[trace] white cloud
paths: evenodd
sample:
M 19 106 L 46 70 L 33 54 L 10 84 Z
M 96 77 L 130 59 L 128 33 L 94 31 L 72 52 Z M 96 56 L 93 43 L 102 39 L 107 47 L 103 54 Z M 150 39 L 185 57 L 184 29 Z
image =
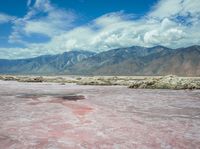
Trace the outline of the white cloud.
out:
M 157 5 L 154 6 L 152 11 L 149 14 L 149 16 L 153 17 L 157 17 L 162 19 L 163 18 L 169 17 L 177 14 L 182 10 L 182 0 L 160 0 Z
M 16 18 L 12 16 L 6 14 L 0 13 L 0 24 L 9 22 L 14 20 Z
M 21 36 L 37 33 L 43 34 L 52 38 L 48 43 L 23 43 L 28 47 L 24 49 L 18 49 L 18 57 L 20 57 L 20 50 L 22 57 L 27 57 L 25 53 L 29 52 L 28 56 L 33 56 L 45 54 L 55 54 L 73 50 L 89 50 L 98 52 L 121 47 L 127 47 L 135 45 L 148 47 L 157 45 L 161 45 L 173 48 L 188 46 L 196 44 L 200 44 L 200 34 L 199 30 L 200 22 L 200 5 L 199 0 L 161 0 L 144 16 L 138 19 L 135 19 L 132 14 L 126 14 L 122 12 L 115 12 L 104 15 L 94 20 L 83 26 L 73 27 L 73 22 L 76 17 L 73 12 L 59 9 L 51 5 L 48 0 L 36 0 L 34 7 L 29 4 L 30 10 L 24 18 L 18 19 L 15 22 L 14 30 L 10 38 L 15 41 L 20 41 Z M 45 16 L 33 18 L 40 11 L 47 14 Z M 17 57 L 16 53 L 14 57 Z
M 199 0 L 160 0 L 157 5 L 153 7 L 153 9 L 149 14 L 149 16 L 163 18 L 167 17 L 171 17 L 179 15 L 188 15 L 189 12 L 192 16 L 194 16 L 200 12 L 200 5 Z
M 48 36 L 51 37 L 55 35 L 61 34 L 62 33 L 72 27 L 72 24 L 75 18 L 75 15 L 71 12 L 69 10 L 69 12 L 61 10 L 51 10 L 46 17 L 42 17 L 38 19 L 30 19 L 26 21 L 25 22 L 24 26 L 24 30 L 26 34 L 37 33 L 43 34 Z
M 45 35 L 51 38 L 56 35 L 58 35 L 71 28 L 72 28 L 72 25 L 76 18 L 76 16 L 72 11 L 68 11 L 60 9 L 56 7 L 52 6 L 49 0 L 36 0 L 33 6 L 31 6 L 31 1 L 28 1 L 27 5 L 29 6 L 29 10 L 27 14 L 22 18 L 19 18 L 14 21 L 13 31 L 9 39 L 10 42 L 19 42 L 24 43 L 24 42 L 21 38 L 21 37 L 26 36 L 31 36 L 31 34 L 36 33 Z
M 35 50 L 31 50 L 31 52 L 29 48 L 0 48 L 0 59 L 14 59 L 29 58 L 34 57 L 40 55 L 40 52 Z
M 133 46 L 131 45 L 148 46 L 163 45 L 175 48 L 180 46 L 184 46 L 183 40 L 187 34 L 185 27 L 167 18 L 160 20 L 155 20 L 151 18 L 145 19 L 135 20 L 123 19 L 127 16 L 124 14 L 115 13 L 117 14 L 112 13 L 111 15 L 105 15 L 95 20 L 90 24 L 86 26 L 82 26 L 74 29 L 61 35 L 55 37 L 47 44 L 40 44 L 41 48 L 46 49 L 54 49 L 59 47 L 59 51 L 73 50 L 77 49 L 94 51 L 98 52 L 108 50 L 113 48 L 126 47 Z

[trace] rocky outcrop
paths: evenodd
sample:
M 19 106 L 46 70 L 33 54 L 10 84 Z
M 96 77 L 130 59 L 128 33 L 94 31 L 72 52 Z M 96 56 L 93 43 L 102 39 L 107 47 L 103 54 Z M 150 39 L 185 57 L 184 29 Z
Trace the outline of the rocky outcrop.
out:
M 25 77 L 27 78 L 22 78 L 17 81 L 21 82 L 44 82 L 44 78 L 42 77 Z
M 200 89 L 200 80 L 195 80 L 191 78 L 187 78 L 179 77 L 173 75 L 169 75 L 167 76 L 166 76 L 158 78 L 150 78 L 152 79 L 147 78 L 141 81 L 135 81 L 128 87 L 131 88 L 139 88 L 156 89 Z

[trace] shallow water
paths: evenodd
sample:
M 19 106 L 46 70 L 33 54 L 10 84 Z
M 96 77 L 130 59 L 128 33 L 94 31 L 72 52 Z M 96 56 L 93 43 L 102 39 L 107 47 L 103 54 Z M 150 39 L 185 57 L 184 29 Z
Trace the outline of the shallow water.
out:
M 136 148 L 140 149 L 146 148 L 155 149 L 163 148 L 169 149 L 173 148 L 178 149 L 196 149 L 200 147 L 200 90 L 188 91 L 190 90 L 147 90 L 139 89 L 135 90 L 120 86 L 80 86 L 72 84 L 63 85 L 50 83 L 21 83 L 9 81 L 0 81 L 0 148 L 5 149 L 36 149 L 44 149 L 51 148 L 55 149 L 78 148 Z

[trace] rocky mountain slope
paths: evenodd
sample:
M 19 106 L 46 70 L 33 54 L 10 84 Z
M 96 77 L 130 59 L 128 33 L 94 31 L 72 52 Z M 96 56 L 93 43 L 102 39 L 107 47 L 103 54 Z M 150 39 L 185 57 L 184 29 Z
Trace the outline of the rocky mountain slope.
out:
M 36 58 L 20 60 L 0 60 L 0 73 L 5 74 L 59 74 L 82 75 L 162 75 L 173 74 L 183 76 L 200 76 L 200 46 L 193 46 L 185 48 L 174 49 L 170 49 L 162 46 L 157 46 L 150 48 L 141 47 L 137 46 L 132 47 L 115 49 L 95 54 L 95 53 L 84 51 L 74 51 L 63 53 L 65 54 L 50 56 L 41 56 Z
M 174 49 L 170 49 L 159 46 L 156 47 L 150 48 L 134 47 L 122 49 L 118 49 L 112 50 L 95 55 L 84 60 L 80 63 L 75 64 L 72 68 L 75 73 L 79 74 L 108 75 L 162 75 L 173 74 L 185 76 L 200 76 L 200 46 L 194 46 L 186 48 Z
M 96 53 L 85 51 L 69 51 L 71 52 L 66 52 L 62 54 L 54 55 L 47 55 L 41 56 L 34 58 L 27 59 L 13 60 L 0 60 L 0 73 L 3 74 L 62 74 L 64 69 L 66 71 L 67 71 L 69 67 L 70 67 L 82 60 L 87 58 L 95 54 Z

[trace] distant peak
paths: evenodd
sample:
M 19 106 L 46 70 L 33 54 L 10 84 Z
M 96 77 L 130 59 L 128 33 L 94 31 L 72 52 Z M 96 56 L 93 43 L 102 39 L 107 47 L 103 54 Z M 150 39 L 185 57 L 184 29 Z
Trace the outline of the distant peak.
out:
M 160 48 L 169 49 L 167 47 L 160 45 L 158 45 L 151 48 Z

